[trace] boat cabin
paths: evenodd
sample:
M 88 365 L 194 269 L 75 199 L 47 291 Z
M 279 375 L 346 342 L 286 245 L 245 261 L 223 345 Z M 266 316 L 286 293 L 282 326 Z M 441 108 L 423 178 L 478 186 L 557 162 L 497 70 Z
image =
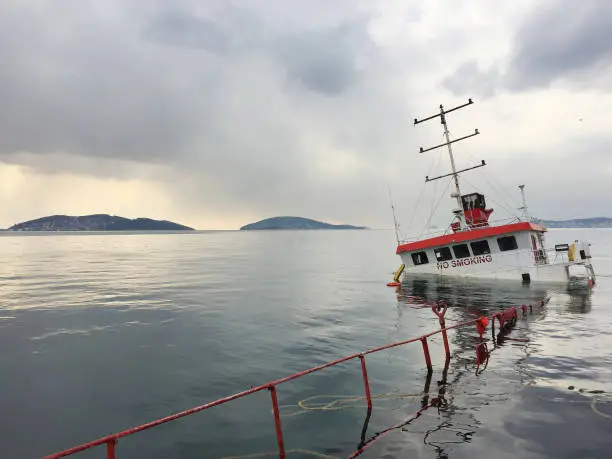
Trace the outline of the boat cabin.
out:
M 397 254 L 403 254 L 402 259 L 407 268 L 435 264 L 437 269 L 453 268 L 474 265 L 492 263 L 494 257 L 501 256 L 505 258 L 509 256 L 524 258 L 524 262 L 546 263 L 546 253 L 544 249 L 544 228 L 529 222 L 521 222 L 501 226 L 484 228 L 450 234 L 400 245 L 397 249 Z

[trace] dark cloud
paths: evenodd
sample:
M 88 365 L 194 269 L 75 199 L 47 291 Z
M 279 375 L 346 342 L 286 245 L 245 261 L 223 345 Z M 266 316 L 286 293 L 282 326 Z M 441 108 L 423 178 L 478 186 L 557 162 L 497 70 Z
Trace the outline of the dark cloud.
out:
M 289 76 L 313 91 L 331 95 L 339 94 L 355 83 L 358 78 L 358 71 L 355 60 L 357 52 L 362 52 L 364 44 L 370 44 L 366 31 L 367 24 L 356 22 L 348 24 L 343 24 L 329 29 L 315 30 L 307 34 L 303 34 L 287 37 L 278 43 L 279 52 L 283 62 L 287 69 Z
M 500 83 L 501 76 L 497 68 L 493 68 L 486 71 L 480 69 L 477 62 L 473 60 L 464 63 L 457 68 L 453 74 L 447 77 L 442 81 L 442 85 L 453 93 L 459 96 L 465 96 L 466 94 L 488 98 L 493 96 Z
M 119 157 L 155 161 L 180 151 L 191 132 L 207 118 L 196 116 L 204 102 L 185 92 L 184 82 L 178 74 L 180 64 L 188 72 L 186 60 L 152 58 L 151 50 L 136 48 L 131 35 L 132 31 L 121 24 L 114 24 L 103 21 L 89 23 L 93 12 L 75 5 L 72 15 L 57 15 L 51 23 L 46 18 L 54 16 L 52 11 L 20 8 L 13 11 L 5 4 L 1 8 L 13 14 L 0 14 L 0 40 L 11 45 L 0 48 L 1 83 L 0 88 L 0 155 L 23 150 L 40 154 L 60 152 L 95 157 Z M 212 85 L 210 78 L 203 78 L 202 83 Z
M 610 37 L 612 29 L 612 2 L 597 0 L 585 0 L 577 2 L 554 0 L 539 7 L 516 32 L 513 56 L 509 62 L 506 85 L 512 89 L 520 90 L 547 86 L 556 80 L 580 78 L 584 78 L 584 73 L 595 70 L 602 65 L 612 64 L 612 41 Z
M 609 78 L 601 78 L 601 73 L 609 75 L 612 64 L 612 43 L 610 39 L 612 28 L 612 2 L 596 0 L 587 0 L 576 2 L 569 2 L 565 0 L 550 0 L 538 5 L 514 33 L 513 48 L 503 72 L 496 66 L 483 69 L 475 58 L 460 65 L 452 74 L 443 79 L 442 86 L 456 94 L 478 94 L 484 97 L 490 97 L 500 90 L 521 91 L 547 87 L 556 82 L 564 82 L 570 85 L 608 91 L 612 90 Z
M 231 38 L 227 31 L 223 30 L 217 22 L 204 18 L 200 18 L 187 12 L 175 8 L 161 13 L 145 28 L 143 35 L 151 41 L 174 46 L 201 48 L 217 53 L 227 52 L 230 46 L 230 42 Z
M 336 95 L 357 82 L 359 75 L 354 62 L 368 42 L 367 21 L 356 22 L 351 14 L 345 15 L 348 25 L 341 24 L 342 14 L 322 14 L 336 9 L 340 2 L 332 8 L 299 1 L 287 8 L 280 3 L 266 13 L 246 6 L 239 8 L 227 3 L 207 3 L 208 9 L 186 2 L 161 1 L 151 6 L 142 1 L 125 9 L 117 8 L 110 20 L 97 19 L 92 4 L 71 2 L 71 15 L 55 15 L 51 7 L 0 7 L 0 40 L 11 45 L 0 48 L 0 155 L 23 151 L 40 154 L 60 152 L 75 155 L 180 164 L 202 162 L 203 157 L 217 164 L 207 164 L 207 169 L 220 169 L 230 158 L 241 158 L 243 164 L 276 160 L 271 168 L 303 153 L 290 132 L 300 125 L 289 126 L 285 114 L 298 106 L 273 107 L 298 102 L 299 93 L 293 101 L 282 101 L 292 90 L 282 87 L 285 76 L 299 87 L 328 96 Z M 295 7 L 305 18 L 297 17 L 303 28 L 287 27 L 287 14 Z M 267 112 L 272 112 L 281 119 L 270 120 Z M 252 143 L 241 142 L 239 137 L 251 139 Z M 319 23 L 310 17 L 322 17 Z
M 43 173 L 69 172 L 103 177 L 160 179 L 146 164 L 166 165 L 174 169 L 164 177 L 183 208 L 218 206 L 222 208 L 263 209 L 285 208 L 288 213 L 296 206 L 312 209 L 326 202 L 331 215 L 339 205 L 347 213 L 358 204 L 340 204 L 360 194 L 367 195 L 369 188 L 354 189 L 367 178 L 385 175 L 379 164 L 404 142 L 396 136 L 405 126 L 394 118 L 405 104 L 385 90 L 384 59 L 367 32 L 370 17 L 357 10 L 351 1 L 240 2 L 200 2 L 161 0 L 156 2 L 107 2 L 100 12 L 89 2 L 69 2 L 56 7 L 70 5 L 70 15 L 55 14 L 51 6 L 0 6 L 0 39 L 12 45 L 0 49 L 0 161 L 25 165 Z M 362 165 L 352 169 L 352 161 Z
M 202 49 L 216 54 L 225 55 L 232 53 L 265 53 L 273 59 L 277 59 L 284 67 L 288 77 L 309 90 L 327 95 L 337 95 L 352 85 L 358 78 L 358 71 L 355 61 L 356 56 L 364 52 L 366 47 L 371 48 L 371 41 L 367 32 L 367 17 L 361 16 L 357 17 L 347 16 L 325 25 L 320 24 L 286 30 L 277 26 L 274 33 L 264 30 L 265 24 L 260 11 L 236 8 L 230 4 L 223 8 L 215 10 L 211 13 L 210 18 L 199 17 L 187 11 L 176 8 L 161 12 L 147 25 L 143 32 L 145 38 L 159 44 L 190 48 Z

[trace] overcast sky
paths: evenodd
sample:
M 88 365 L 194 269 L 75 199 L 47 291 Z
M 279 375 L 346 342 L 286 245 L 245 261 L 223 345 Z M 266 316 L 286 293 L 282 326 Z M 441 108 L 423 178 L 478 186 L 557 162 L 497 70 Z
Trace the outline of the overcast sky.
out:
M 0 227 L 51 214 L 109 213 L 133 218 L 139 216 L 168 219 L 202 229 L 230 229 L 270 216 L 291 215 L 376 227 L 393 226 L 388 194 L 390 188 L 403 232 L 421 231 L 432 208 L 440 213 L 430 223 L 446 226 L 452 206 L 447 179 L 425 185 L 423 178 L 449 172 L 448 154 L 442 150 L 419 154 L 419 147 L 443 142 L 439 121 L 413 126 L 413 120 L 435 113 L 440 103 L 449 108 L 473 98 L 476 104 L 448 116 L 452 136 L 464 136 L 478 128 L 481 134 L 456 146 L 458 168 L 470 167 L 485 159 L 489 166 L 463 174 L 462 192 L 483 191 L 497 219 L 516 211 L 520 204 L 519 184 L 525 184 L 530 212 L 545 219 L 612 215 L 612 1 L 515 0 L 511 2 L 431 0 L 235 0 L 56 0 L 0 2 Z

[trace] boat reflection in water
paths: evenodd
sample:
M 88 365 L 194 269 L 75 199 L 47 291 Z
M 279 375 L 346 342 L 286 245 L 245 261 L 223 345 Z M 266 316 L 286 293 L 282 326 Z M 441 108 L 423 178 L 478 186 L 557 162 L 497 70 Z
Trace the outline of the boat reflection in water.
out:
M 591 289 L 568 289 L 564 293 L 567 298 L 565 299 L 564 303 L 566 306 L 568 312 L 577 313 L 587 313 L 591 312 L 592 305 L 591 296 Z
M 386 446 L 384 441 L 380 446 L 385 452 L 397 451 L 403 440 L 412 449 L 416 443 L 414 438 L 422 438 L 422 448 L 439 459 L 448 459 L 458 445 L 471 442 L 474 435 L 496 415 L 495 410 L 491 411 L 486 408 L 497 403 L 514 399 L 521 388 L 535 384 L 535 378 L 531 373 L 528 360 L 534 348 L 529 341 L 528 328 L 518 326 L 510 333 L 500 332 L 498 325 L 492 337 L 490 324 L 484 337 L 492 360 L 503 353 L 493 365 L 495 370 L 487 369 L 488 360 L 478 371 L 487 373 L 485 378 L 475 377 L 475 346 L 481 342 L 474 326 L 456 328 L 448 334 L 451 356 L 442 366 L 434 364 L 433 372 L 423 374 L 424 384 L 421 402 L 416 408 L 427 407 L 423 414 L 410 419 L 397 428 L 409 438 L 390 440 Z M 399 314 L 426 312 L 436 303 L 445 302 L 449 307 L 445 317 L 447 326 L 457 322 L 466 321 L 513 306 L 536 304 L 546 298 L 552 299 L 543 309 L 534 307 L 533 320 L 544 320 L 548 308 L 561 308 L 572 313 L 588 313 L 591 307 L 590 290 L 574 290 L 563 287 L 506 282 L 465 279 L 433 278 L 429 276 L 412 275 L 406 278 L 397 292 Z M 375 440 L 380 433 L 366 435 L 371 412 L 367 412 L 359 447 Z M 466 457 L 463 451 L 458 456 Z
M 484 314 L 519 304 L 526 304 L 540 300 L 559 290 L 559 286 L 548 286 L 542 283 L 525 284 L 514 281 L 488 280 L 483 279 L 438 277 L 427 275 L 411 275 L 405 277 L 397 293 L 398 303 L 415 307 L 427 306 L 434 303 L 445 302 L 455 315 L 461 315 L 461 310 L 473 313 Z
M 403 308 L 407 306 L 415 308 L 430 307 L 433 303 L 445 302 L 453 312 L 454 320 L 463 317 L 467 320 L 475 314 L 487 314 L 513 306 L 534 303 L 548 297 L 554 298 L 555 306 L 566 305 L 572 312 L 590 312 L 590 306 L 591 288 L 583 285 L 560 286 L 556 284 L 547 284 L 542 282 L 527 284 L 514 281 L 492 280 L 468 278 L 461 278 L 438 277 L 425 274 L 413 274 L 405 277 L 397 291 L 398 308 Z

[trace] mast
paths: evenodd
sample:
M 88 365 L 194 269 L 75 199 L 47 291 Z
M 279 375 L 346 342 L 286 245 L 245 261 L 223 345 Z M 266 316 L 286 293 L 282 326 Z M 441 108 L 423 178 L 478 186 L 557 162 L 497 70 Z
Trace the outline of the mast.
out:
M 419 153 L 424 153 L 447 145 L 450 159 L 452 172 L 439 176 L 433 178 L 425 177 L 425 181 L 428 182 L 442 178 L 452 176 L 455 184 L 455 192 L 451 194 L 451 198 L 456 198 L 458 209 L 452 210 L 459 222 L 460 229 L 463 229 L 466 225 L 461 195 L 459 180 L 459 174 L 466 171 L 485 166 L 486 164 L 484 160 L 478 165 L 457 171 L 456 168 L 451 144 L 480 134 L 477 128 L 474 133 L 457 139 L 451 140 L 446 119 L 446 115 L 451 112 L 455 111 L 473 104 L 471 97 L 467 103 L 447 110 L 446 111 L 441 103 L 440 107 L 440 113 L 419 120 L 415 117 L 414 121 L 414 125 L 439 117 L 443 128 L 446 141 L 445 143 L 428 148 L 420 147 Z

